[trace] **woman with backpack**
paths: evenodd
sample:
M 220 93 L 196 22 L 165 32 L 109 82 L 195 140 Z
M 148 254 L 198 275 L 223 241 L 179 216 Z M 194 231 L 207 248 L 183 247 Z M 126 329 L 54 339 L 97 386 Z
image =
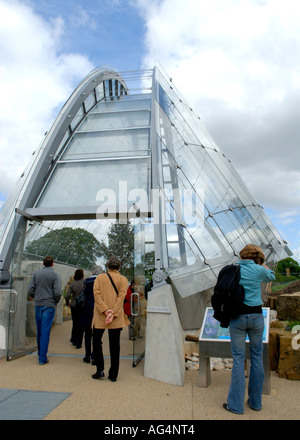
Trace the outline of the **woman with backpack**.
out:
M 231 349 L 233 360 L 233 366 L 230 385 L 227 402 L 222 405 L 228 411 L 238 414 L 244 414 L 245 384 L 245 344 L 247 335 L 249 336 L 250 352 L 250 359 L 251 363 L 248 388 L 248 406 L 252 409 L 258 411 L 262 410 L 262 395 L 264 378 L 263 357 L 263 341 L 264 321 L 262 311 L 261 283 L 275 280 L 275 273 L 264 264 L 265 257 L 261 248 L 253 244 L 249 244 L 242 249 L 240 253 L 241 260 L 237 263 L 240 265 L 240 284 L 244 287 L 245 295 L 244 301 L 240 308 L 238 316 L 230 319 L 230 327 Z

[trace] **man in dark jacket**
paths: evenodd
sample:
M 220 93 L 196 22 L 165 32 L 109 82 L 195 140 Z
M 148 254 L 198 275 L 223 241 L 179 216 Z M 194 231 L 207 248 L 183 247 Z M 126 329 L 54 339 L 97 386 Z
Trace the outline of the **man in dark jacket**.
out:
M 56 304 L 60 301 L 61 295 L 61 281 L 59 276 L 53 269 L 53 258 L 49 256 L 46 256 L 43 261 L 44 267 L 34 273 L 28 291 L 29 295 L 35 300 L 35 313 L 37 329 L 37 339 L 39 362 L 40 366 L 48 363 L 47 355 L 51 328 L 54 318 Z
M 94 295 L 93 290 L 94 282 L 97 276 L 103 272 L 101 266 L 95 265 L 91 271 L 93 276 L 86 278 L 84 291 L 85 293 L 85 302 L 84 307 L 82 311 L 80 319 L 79 332 L 80 332 L 79 339 L 81 342 L 84 334 L 85 348 L 85 356 L 83 359 L 83 361 L 89 364 L 92 358 L 92 364 L 94 361 L 92 350 L 92 324 L 94 305 Z

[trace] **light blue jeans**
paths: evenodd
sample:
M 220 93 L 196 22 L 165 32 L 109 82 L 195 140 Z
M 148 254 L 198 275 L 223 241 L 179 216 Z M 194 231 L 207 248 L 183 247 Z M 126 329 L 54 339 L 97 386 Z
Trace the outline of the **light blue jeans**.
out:
M 55 308 L 53 307 L 35 306 L 35 313 L 37 329 L 37 341 L 38 349 L 39 363 L 42 365 L 47 362 L 47 354 L 50 337 L 50 333 L 55 313 Z
M 250 352 L 250 373 L 248 387 L 248 403 L 251 408 L 255 410 L 261 410 L 262 406 L 262 395 L 264 378 L 263 357 L 263 340 L 264 320 L 262 314 L 247 314 L 241 315 L 234 319 L 231 319 L 230 324 L 231 350 L 233 359 L 233 366 L 231 378 L 231 382 L 228 395 L 228 408 L 233 412 L 239 414 L 243 414 L 244 410 L 245 388 L 245 343 L 247 335 L 249 336 Z

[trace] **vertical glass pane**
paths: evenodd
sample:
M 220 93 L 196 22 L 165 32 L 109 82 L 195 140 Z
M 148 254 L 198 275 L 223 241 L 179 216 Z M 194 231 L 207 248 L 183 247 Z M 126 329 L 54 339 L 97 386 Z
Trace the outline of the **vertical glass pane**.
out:
M 134 228 L 134 291 L 131 302 L 132 306 L 131 310 L 134 310 L 132 321 L 132 335 L 131 337 L 133 341 L 133 366 L 136 366 L 139 361 L 144 357 L 145 351 L 146 331 L 147 309 L 147 300 L 145 296 L 146 277 L 147 269 L 146 271 L 145 256 L 146 252 L 145 247 L 145 226 L 143 220 L 136 220 Z
M 92 93 L 91 92 L 85 101 L 84 100 L 85 111 L 88 112 L 96 103 L 94 90 Z
M 103 83 L 100 83 L 96 88 L 96 92 L 97 102 L 103 99 L 104 97 L 104 90 Z
M 70 124 L 72 132 L 74 130 L 77 125 L 81 120 L 82 118 L 84 113 L 83 108 L 81 105 L 75 116 L 72 120 L 71 124 Z

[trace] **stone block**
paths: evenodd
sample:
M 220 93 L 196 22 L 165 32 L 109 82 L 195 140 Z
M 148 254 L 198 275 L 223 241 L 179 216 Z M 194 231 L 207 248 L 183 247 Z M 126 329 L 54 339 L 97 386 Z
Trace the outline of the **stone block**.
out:
M 300 292 L 296 292 L 298 293 L 286 294 L 280 295 L 277 299 L 276 303 L 277 315 L 278 320 L 300 320 Z
M 270 323 L 270 328 L 277 329 L 281 329 L 283 331 L 285 330 L 288 324 L 288 321 L 282 321 L 276 320 Z
M 195 352 L 199 350 L 199 343 L 197 342 L 189 341 L 185 341 L 184 346 L 184 350 L 186 355 L 190 356 L 193 352 Z
M 272 310 L 276 310 L 276 307 L 277 297 L 273 296 L 268 296 L 266 304 L 266 307 L 268 307 Z
M 299 346 L 295 349 L 293 346 L 293 340 L 297 335 L 294 333 L 287 333 L 289 334 L 279 335 L 279 353 L 278 376 L 284 378 L 291 380 L 300 380 L 300 350 Z
M 279 339 L 280 329 L 274 328 L 270 328 L 269 339 L 269 365 L 270 371 L 277 371 L 279 359 Z

